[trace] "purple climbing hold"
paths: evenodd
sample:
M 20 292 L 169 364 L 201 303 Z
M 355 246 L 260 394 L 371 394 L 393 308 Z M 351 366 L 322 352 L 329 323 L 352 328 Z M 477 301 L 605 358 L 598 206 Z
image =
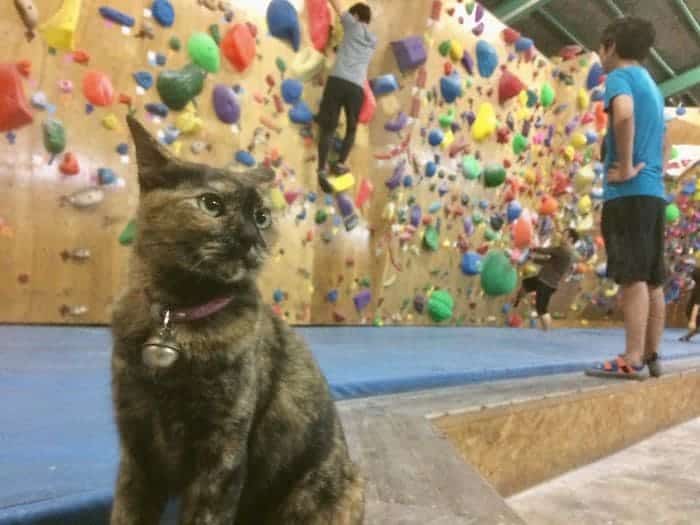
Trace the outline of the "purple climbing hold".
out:
M 482 19 L 484 15 L 484 8 L 481 4 L 481 3 L 476 2 L 475 18 L 475 22 L 480 22 Z
M 360 292 L 354 296 L 353 301 L 357 310 L 360 311 L 364 310 L 369 304 L 371 301 L 372 296 L 371 295 L 371 290 L 365 289 Z
M 410 221 L 411 225 L 417 228 L 420 225 L 422 217 L 422 213 L 421 209 L 419 205 L 416 204 L 411 207 L 410 216 Z
M 463 55 L 461 59 L 461 63 L 469 75 L 474 75 L 474 61 L 470 53 L 465 49 Z
M 241 114 L 241 108 L 237 97 L 232 88 L 226 85 L 220 84 L 213 89 L 213 103 L 216 115 L 223 122 L 229 124 L 234 124 L 239 121 Z
M 472 28 L 472 33 L 477 37 L 482 35 L 484 31 L 485 27 L 485 25 L 482 21 Z
M 423 313 L 427 302 L 425 296 L 419 294 L 414 297 L 413 306 L 417 313 Z
M 397 41 L 391 43 L 392 49 L 401 73 L 405 73 L 417 68 L 426 62 L 427 58 L 427 54 L 423 38 L 419 36 L 413 36 Z
M 498 54 L 494 46 L 485 40 L 479 40 L 476 47 L 476 52 L 478 68 L 480 75 L 484 78 L 490 78 L 495 71 L 499 63 Z
M 392 132 L 399 132 L 407 126 L 409 118 L 407 114 L 401 111 L 395 118 L 389 121 L 385 125 L 385 130 Z
M 472 126 L 476 119 L 476 115 L 473 111 L 469 110 L 463 114 L 464 119 L 465 119 L 470 127 Z
M 169 112 L 169 108 L 165 104 L 161 103 L 149 103 L 145 105 L 145 109 L 151 114 L 163 118 L 167 117 Z
M 401 185 L 402 180 L 405 173 L 406 165 L 406 160 L 404 159 L 395 167 L 391 177 L 385 182 L 386 187 L 391 190 L 395 189 Z
M 469 217 L 465 217 L 463 221 L 463 228 L 466 235 L 469 236 L 473 234 L 475 229 L 472 219 Z

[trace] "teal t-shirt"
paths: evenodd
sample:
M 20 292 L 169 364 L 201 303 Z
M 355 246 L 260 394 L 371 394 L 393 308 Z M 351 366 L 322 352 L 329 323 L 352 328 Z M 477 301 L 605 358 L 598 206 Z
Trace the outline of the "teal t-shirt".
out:
M 663 148 L 665 131 L 664 110 L 664 101 L 660 91 L 646 69 L 640 66 L 631 66 L 613 70 L 606 79 L 605 100 L 606 111 L 611 112 L 613 98 L 622 95 L 630 95 L 634 103 L 634 113 L 635 129 L 633 151 L 633 166 L 643 162 L 647 165 L 636 177 L 621 184 L 607 184 L 607 171 L 611 163 L 617 160 L 617 150 L 611 117 L 606 140 L 604 195 L 605 201 L 628 196 L 651 196 L 663 198 L 665 194 L 663 180 Z

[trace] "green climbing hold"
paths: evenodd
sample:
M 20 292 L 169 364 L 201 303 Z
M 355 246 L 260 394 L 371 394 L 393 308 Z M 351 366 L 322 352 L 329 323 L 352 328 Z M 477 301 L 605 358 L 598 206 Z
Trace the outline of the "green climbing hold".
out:
M 118 242 L 123 246 L 127 246 L 132 244 L 135 239 L 137 230 L 135 220 L 131 220 L 126 226 L 118 238 Z
M 526 151 L 528 146 L 528 140 L 525 136 L 520 133 L 518 133 L 513 136 L 512 145 L 513 151 L 515 155 L 519 155 Z
M 66 143 L 66 135 L 64 126 L 59 120 L 53 119 L 47 119 L 43 124 L 43 141 L 45 149 L 54 156 L 60 154 L 65 149 Z
M 169 46 L 172 51 L 180 51 L 181 47 L 181 40 L 176 36 L 174 36 L 170 38 L 169 42 Z
M 451 49 L 451 42 L 448 40 L 441 42 L 438 48 L 439 53 L 442 57 L 446 57 L 449 53 Z
M 428 312 L 432 320 L 436 322 L 442 322 L 450 319 L 453 315 L 454 301 L 450 293 L 445 290 L 435 290 L 430 296 L 428 303 Z
M 497 232 L 490 228 L 487 228 L 485 232 L 484 233 L 484 237 L 488 242 L 496 240 L 500 238 L 500 233 Z
M 526 94 L 527 98 L 526 105 L 529 109 L 535 107 L 538 101 L 538 97 L 536 93 L 532 90 L 528 90 Z
M 478 212 L 474 212 L 472 216 L 472 221 L 474 225 L 478 225 L 482 223 L 484 219 L 483 218 L 482 214 Z
M 181 110 L 186 106 L 188 102 L 201 93 L 206 75 L 205 71 L 196 64 L 189 64 L 177 71 L 165 71 L 159 74 L 156 86 L 159 94 L 163 102 L 172 110 Z
M 280 57 L 277 57 L 275 62 L 278 69 L 283 76 L 287 68 L 286 62 Z
M 666 206 L 665 212 L 666 222 L 671 223 L 675 223 L 680 217 L 680 210 L 676 204 L 672 203 Z
M 492 188 L 497 187 L 503 184 L 506 178 L 506 173 L 504 167 L 500 164 L 489 164 L 486 168 L 484 172 L 484 183 L 487 188 Z
M 485 294 L 489 296 L 499 296 L 511 294 L 515 289 L 517 284 L 517 273 L 506 255 L 503 251 L 493 251 L 488 253 L 482 262 L 481 273 L 481 286 Z
M 193 62 L 208 72 L 215 73 L 219 71 L 220 67 L 220 55 L 218 46 L 214 39 L 206 33 L 197 32 L 192 35 L 188 42 L 188 52 Z
M 327 212 L 323 209 L 319 209 L 316 214 L 315 219 L 316 224 L 320 225 L 321 224 L 325 223 L 328 217 L 328 216 Z
M 450 108 L 447 114 L 440 115 L 439 120 L 440 127 L 444 129 L 451 127 L 455 119 L 456 115 L 454 108 Z
M 555 93 L 553 87 L 548 83 L 543 83 L 540 94 L 540 100 L 543 107 L 546 108 L 550 107 L 554 102 L 555 97 Z
M 210 35 L 218 47 L 221 43 L 221 35 L 220 30 L 218 24 L 211 24 L 208 29 Z
M 439 233 L 437 229 L 433 225 L 429 225 L 426 230 L 423 239 L 423 243 L 425 248 L 431 251 L 437 251 L 439 246 Z
M 676 146 L 672 146 L 671 151 L 671 160 L 674 160 L 678 158 L 679 156 L 679 152 Z
M 481 165 L 474 155 L 468 155 L 463 157 L 462 165 L 462 169 L 464 177 L 469 180 L 474 180 L 479 178 L 483 171 Z

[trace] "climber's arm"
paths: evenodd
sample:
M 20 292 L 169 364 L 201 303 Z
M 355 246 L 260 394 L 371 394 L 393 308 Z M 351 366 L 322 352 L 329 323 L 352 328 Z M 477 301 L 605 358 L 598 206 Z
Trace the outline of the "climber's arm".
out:
M 329 0 L 329 1 L 333 8 L 337 13 L 339 15 L 341 15 L 343 11 L 342 7 L 339 0 Z

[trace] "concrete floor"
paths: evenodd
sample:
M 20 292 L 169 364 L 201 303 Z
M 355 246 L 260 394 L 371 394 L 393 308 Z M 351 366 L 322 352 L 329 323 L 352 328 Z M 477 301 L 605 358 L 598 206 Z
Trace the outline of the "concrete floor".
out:
M 700 523 L 700 418 L 673 428 L 602 460 L 574 471 L 509 498 L 507 503 L 530 525 L 688 525 Z

